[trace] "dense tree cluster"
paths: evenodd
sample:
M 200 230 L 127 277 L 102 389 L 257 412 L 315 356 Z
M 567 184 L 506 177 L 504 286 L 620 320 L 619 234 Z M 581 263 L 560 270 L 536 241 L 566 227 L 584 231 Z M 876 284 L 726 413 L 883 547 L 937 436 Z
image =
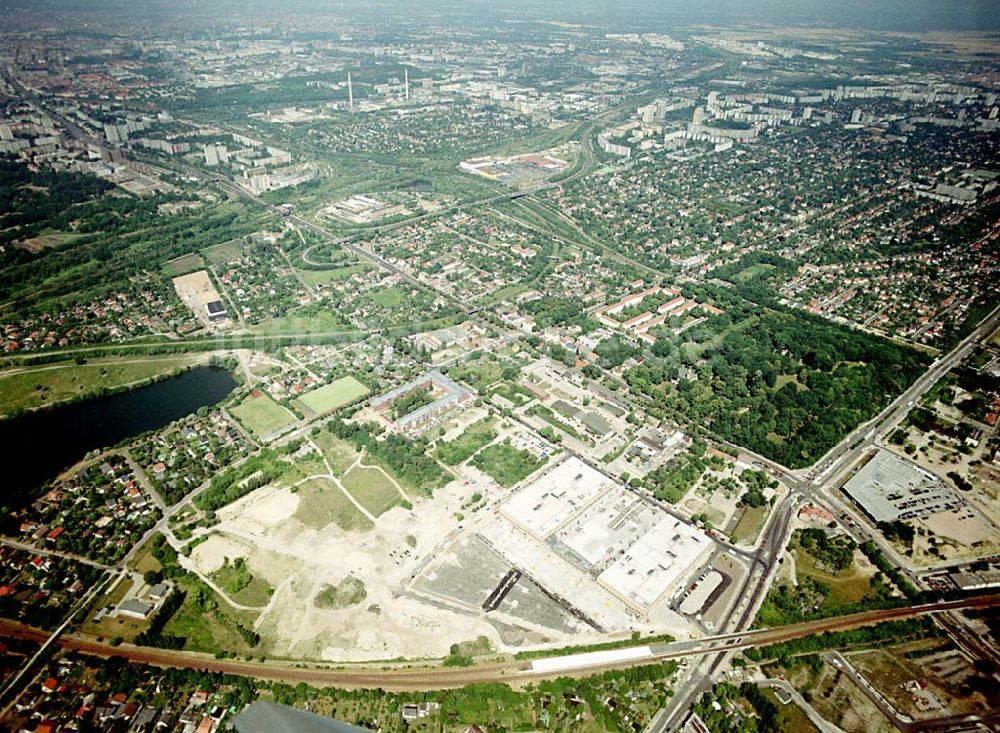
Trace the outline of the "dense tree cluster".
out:
M 764 506 L 767 502 L 764 493 L 765 489 L 778 487 L 777 481 L 771 480 L 765 471 L 753 469 L 746 469 L 740 474 L 740 478 L 746 486 L 747 490 L 740 498 L 740 504 L 748 507 L 755 508 Z
M 882 522 L 878 523 L 878 528 L 888 540 L 901 543 L 908 546 L 912 545 L 915 535 L 915 529 L 909 524 L 904 521 L 897 520 L 892 522 Z
M 780 730 L 780 719 L 778 707 L 766 697 L 755 684 L 746 681 L 738 688 L 732 684 L 723 682 L 717 685 L 709 692 L 704 693 L 693 708 L 705 724 L 711 733 L 769 733 Z M 744 715 L 734 715 L 732 708 L 735 702 L 741 698 L 746 701 L 754 710 L 756 717 Z
M 382 463 L 404 482 L 428 494 L 435 489 L 444 485 L 447 481 L 447 475 L 437 462 L 426 454 L 427 440 L 421 439 L 411 441 L 396 433 L 392 433 L 380 440 L 378 427 L 371 423 L 349 423 L 337 417 L 328 423 L 327 429 L 335 436 L 351 443 L 359 450 L 364 449 L 366 453 L 376 460 Z
M 699 294 L 725 300 L 724 314 L 711 316 L 699 327 L 690 329 L 685 336 L 691 340 L 667 356 L 653 356 L 623 375 L 633 390 L 649 400 L 648 411 L 686 423 L 705 425 L 715 436 L 746 447 L 791 467 L 808 466 L 915 380 L 926 366 L 926 355 L 867 334 L 838 326 L 820 318 L 781 309 L 760 308 L 732 294 L 713 291 Z M 691 377 L 681 378 L 681 366 L 695 371 Z
M 642 351 L 641 349 L 628 343 L 619 337 L 615 336 L 604 340 L 594 350 L 599 357 L 598 364 L 605 369 L 611 369 L 621 365 L 630 358 L 640 355 Z
M 44 167 L 34 171 L 20 161 L 0 155 L 0 227 L 0 244 L 34 237 L 44 229 L 67 230 L 74 219 L 78 218 L 84 213 L 76 206 L 114 188 L 113 184 L 97 177 L 81 173 L 57 171 Z
M 391 412 L 394 419 L 398 419 L 411 413 L 433 402 L 434 398 L 429 387 L 419 387 L 400 397 L 393 401 L 391 408 Z
M 657 499 L 671 503 L 677 503 L 705 472 L 707 465 L 697 451 L 693 450 L 688 453 L 682 454 L 668 463 L 655 469 L 644 478 L 644 485 Z
M 589 330 L 598 325 L 587 317 L 583 303 L 577 299 L 547 295 L 541 298 L 524 302 L 521 307 L 534 318 L 538 328 L 543 329 L 553 326 L 586 326 L 585 330 Z
M 822 529 L 814 528 L 804 528 L 797 533 L 797 541 L 804 550 L 814 557 L 832 573 L 841 572 L 851 567 L 857 544 L 846 535 L 841 534 L 832 536 Z

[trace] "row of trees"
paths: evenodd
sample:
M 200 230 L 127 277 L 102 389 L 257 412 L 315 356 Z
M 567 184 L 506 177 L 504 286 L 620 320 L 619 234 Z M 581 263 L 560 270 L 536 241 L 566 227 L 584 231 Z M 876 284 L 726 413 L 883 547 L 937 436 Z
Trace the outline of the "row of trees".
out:
M 795 655 L 864 644 L 868 645 L 886 642 L 898 643 L 908 639 L 922 639 L 940 634 L 932 620 L 925 617 L 912 619 L 886 622 L 873 626 L 844 631 L 828 632 L 756 648 L 749 648 L 743 653 L 751 660 L 757 662 L 764 660 L 781 660 Z
M 269 483 L 277 478 L 289 468 L 288 464 L 280 460 L 273 449 L 265 448 L 257 454 L 250 457 L 238 466 L 229 468 L 214 477 L 205 491 L 195 497 L 195 504 L 204 511 L 214 511 Z
M 187 638 L 163 633 L 166 625 L 183 604 L 186 598 L 186 593 L 179 589 L 174 589 L 164 601 L 151 620 L 149 627 L 134 638 L 134 643 L 138 645 L 178 650 L 183 649 Z

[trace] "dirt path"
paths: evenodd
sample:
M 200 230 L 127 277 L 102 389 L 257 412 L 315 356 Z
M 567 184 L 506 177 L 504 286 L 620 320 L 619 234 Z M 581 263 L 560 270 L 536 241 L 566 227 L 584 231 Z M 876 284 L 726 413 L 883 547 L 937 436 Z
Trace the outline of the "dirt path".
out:
M 240 604 L 233 600 L 231 596 L 207 575 L 198 571 L 193 562 L 191 567 L 187 569 L 196 574 L 199 578 L 222 598 L 232 607 L 235 609 L 253 612 L 261 612 L 266 609 L 266 606 L 251 606 Z
M 254 630 L 259 632 L 264 620 L 274 607 L 279 598 L 283 598 L 285 593 L 292 582 L 294 575 L 288 575 L 274 590 L 267 605 L 263 607 L 257 619 L 254 623 Z
M 325 455 L 310 437 L 305 438 L 311 446 L 318 452 L 327 470 L 327 476 L 316 476 L 308 477 L 297 483 L 296 486 L 312 478 L 327 478 L 333 482 L 341 491 L 348 500 L 368 519 L 374 524 L 378 520 L 368 510 L 364 508 L 346 488 L 341 483 L 334 473 L 330 464 Z M 360 454 L 347 470 L 345 474 L 360 463 L 361 457 Z
M 366 464 L 361 461 L 364 455 L 364 447 L 362 451 L 351 467 L 356 467 L 374 469 L 378 471 L 395 487 L 401 498 L 405 501 L 409 501 L 409 498 L 397 481 L 380 466 L 375 464 Z

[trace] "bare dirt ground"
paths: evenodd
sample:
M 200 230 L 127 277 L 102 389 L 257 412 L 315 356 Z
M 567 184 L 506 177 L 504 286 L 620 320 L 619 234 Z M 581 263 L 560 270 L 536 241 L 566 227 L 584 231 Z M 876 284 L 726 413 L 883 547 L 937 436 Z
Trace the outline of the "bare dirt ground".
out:
M 893 706 L 896 710 L 915 719 L 926 719 L 952 714 L 971 713 L 983 709 L 982 700 L 977 696 L 960 696 L 952 686 L 918 663 L 906 659 L 905 652 L 911 645 L 884 650 L 872 650 L 851 654 L 849 658 L 852 664 Z M 920 690 L 913 684 L 920 680 L 924 685 Z M 928 642 L 920 642 L 924 647 Z
M 934 566 L 968 561 L 995 554 L 1000 544 L 1000 539 L 994 526 L 971 506 L 954 511 L 938 512 L 912 522 L 918 530 L 914 543 L 913 561 L 918 565 Z
M 407 593 L 406 586 L 425 561 L 455 528 L 454 511 L 469 499 L 473 489 L 455 481 L 431 499 L 418 501 L 412 512 L 398 506 L 379 516 L 373 528 L 349 533 L 332 523 L 317 529 L 308 527 L 294 517 L 300 498 L 289 489 L 266 486 L 219 511 L 220 523 L 212 529 L 212 536 L 192 551 L 192 560 L 200 574 L 208 574 L 222 566 L 225 558 L 245 557 L 252 572 L 276 587 L 271 600 L 256 623 L 271 656 L 347 661 L 446 656 L 451 644 L 486 636 L 499 648 L 501 641 L 496 629 L 481 615 L 459 614 Z M 336 585 L 351 574 L 365 583 L 365 599 L 355 606 L 340 610 L 316 608 L 315 597 L 326 585 Z
M 897 729 L 848 677 L 826 663 L 812 691 L 812 704 L 818 713 L 847 733 L 895 733 Z
M 174 278 L 173 283 L 177 294 L 184 303 L 203 324 L 208 325 L 209 321 L 205 305 L 210 302 L 221 300 L 220 296 L 206 270 L 201 270 L 190 274 Z

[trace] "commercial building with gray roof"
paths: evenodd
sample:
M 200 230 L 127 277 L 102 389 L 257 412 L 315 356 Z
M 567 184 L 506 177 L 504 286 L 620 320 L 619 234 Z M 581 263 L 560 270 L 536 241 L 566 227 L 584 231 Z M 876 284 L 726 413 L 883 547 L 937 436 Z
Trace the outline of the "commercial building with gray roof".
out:
M 962 505 L 962 500 L 936 476 L 886 450 L 879 450 L 877 454 L 866 464 L 844 485 L 843 490 L 850 497 L 876 522 L 891 522 L 918 518 L 933 513 L 953 509 Z

